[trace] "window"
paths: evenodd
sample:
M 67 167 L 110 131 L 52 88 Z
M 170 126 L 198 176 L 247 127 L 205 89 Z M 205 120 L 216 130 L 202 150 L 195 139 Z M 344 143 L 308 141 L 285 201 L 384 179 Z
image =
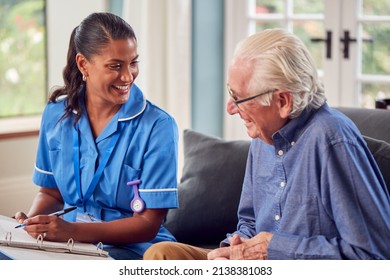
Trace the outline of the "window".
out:
M 278 27 L 285 28 L 299 36 L 308 47 L 319 69 L 319 74 L 323 78 L 330 105 L 363 107 L 374 108 L 376 99 L 390 97 L 390 69 L 389 62 L 390 41 L 389 37 L 390 9 L 390 1 L 380 0 L 352 0 L 336 1 L 328 0 L 324 1 L 294 0 L 275 1 L 269 0 L 247 0 L 248 10 L 246 17 L 248 21 L 248 33 L 251 34 L 267 28 Z
M 0 118 L 6 118 L 20 116 L 36 115 L 41 113 L 47 100 L 46 57 L 45 3 L 45 0 L 0 0 L 0 104 Z

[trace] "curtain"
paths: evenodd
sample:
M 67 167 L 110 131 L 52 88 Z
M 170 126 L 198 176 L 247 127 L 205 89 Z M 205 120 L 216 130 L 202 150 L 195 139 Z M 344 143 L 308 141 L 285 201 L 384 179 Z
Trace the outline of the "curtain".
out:
M 128 0 L 123 2 L 123 18 L 133 27 L 137 37 L 138 45 L 138 50 L 140 57 L 140 73 L 137 79 L 137 83 L 150 101 L 161 107 L 174 117 L 178 125 L 180 138 L 179 143 L 179 177 L 181 170 L 183 161 L 182 134 L 183 130 L 191 127 L 191 35 L 191 0 Z

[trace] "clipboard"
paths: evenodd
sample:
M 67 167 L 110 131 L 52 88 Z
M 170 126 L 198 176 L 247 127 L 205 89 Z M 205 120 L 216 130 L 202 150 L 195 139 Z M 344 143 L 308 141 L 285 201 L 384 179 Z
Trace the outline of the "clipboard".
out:
M 68 242 L 59 242 L 45 241 L 41 235 L 36 239 L 27 234 L 23 229 L 15 229 L 15 226 L 19 224 L 12 218 L 0 215 L 0 251 L 5 255 L 12 259 L 40 259 L 44 258 L 49 259 L 106 259 L 110 258 L 109 253 L 105 251 L 102 243 L 96 244 L 75 242 L 73 239 L 69 239 Z

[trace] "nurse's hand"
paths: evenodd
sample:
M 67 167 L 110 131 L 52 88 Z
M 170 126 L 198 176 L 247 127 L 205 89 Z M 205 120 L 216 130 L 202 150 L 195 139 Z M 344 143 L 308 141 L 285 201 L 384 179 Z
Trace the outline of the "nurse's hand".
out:
M 68 241 L 72 236 L 73 227 L 72 223 L 66 221 L 61 218 L 56 216 L 42 215 L 38 215 L 27 219 L 22 222 L 26 225 L 24 229 L 31 237 L 37 238 L 40 234 L 45 240 L 58 241 Z
M 14 217 L 17 222 L 21 224 L 24 223 L 22 222 L 28 218 L 26 214 L 23 212 L 17 212 Z

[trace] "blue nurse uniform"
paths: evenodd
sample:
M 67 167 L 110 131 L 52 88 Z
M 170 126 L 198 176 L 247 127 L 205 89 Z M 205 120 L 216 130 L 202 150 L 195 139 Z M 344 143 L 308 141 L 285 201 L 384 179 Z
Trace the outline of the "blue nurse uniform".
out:
M 65 215 L 64 219 L 71 221 L 76 221 L 77 213 L 85 213 L 91 216 L 96 220 L 109 221 L 133 216 L 133 212 L 130 207 L 130 203 L 134 197 L 133 188 L 126 185 L 128 181 L 141 180 L 139 187 L 139 195 L 144 202 L 146 208 L 178 208 L 177 183 L 177 148 L 178 136 L 176 123 L 170 115 L 147 100 L 139 88 L 133 83 L 128 101 L 124 104 L 96 139 L 94 139 L 85 109 L 82 114 L 76 129 L 73 123 L 75 114 L 63 120 L 59 121 L 64 112 L 66 98 L 54 103 L 48 103 L 43 113 L 35 168 L 32 181 L 39 186 L 51 188 L 58 188 L 62 196 L 66 207 L 75 205 L 79 209 Z M 143 252 L 152 244 L 161 241 L 175 241 L 174 237 L 162 226 L 157 235 L 151 242 L 128 244 L 127 248 L 142 256 Z M 110 148 L 113 149 L 92 193 L 88 195 L 88 189 L 99 166 Z M 118 138 L 114 145 L 112 139 L 116 134 Z M 77 158 L 79 169 L 74 169 Z M 80 184 L 75 182 L 78 175 Z M 83 88 L 82 95 L 86 95 Z

